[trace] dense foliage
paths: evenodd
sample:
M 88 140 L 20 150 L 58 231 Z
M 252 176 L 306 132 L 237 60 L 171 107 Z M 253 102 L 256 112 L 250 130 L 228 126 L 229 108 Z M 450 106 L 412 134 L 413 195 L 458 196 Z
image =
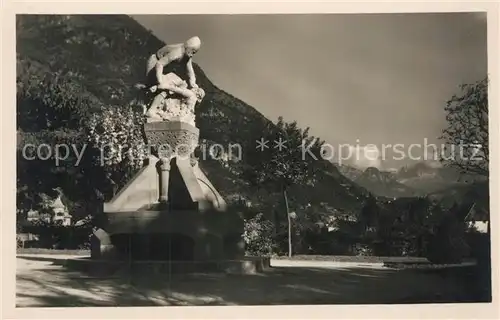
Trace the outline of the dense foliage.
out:
M 275 252 L 273 234 L 274 226 L 272 222 L 266 219 L 262 213 L 258 213 L 251 218 L 250 218 L 245 221 L 245 228 L 243 236 L 246 246 L 246 252 L 248 255 L 263 256 L 271 255 Z

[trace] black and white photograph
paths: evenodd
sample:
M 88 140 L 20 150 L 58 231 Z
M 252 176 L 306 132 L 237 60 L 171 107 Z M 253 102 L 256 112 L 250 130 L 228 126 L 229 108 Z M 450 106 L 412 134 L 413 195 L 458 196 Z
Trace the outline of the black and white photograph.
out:
M 467 12 L 231 14 L 171 14 L 160 10 L 155 14 L 15 14 L 16 87 L 16 213 L 15 308 L 225 306 L 458 304 L 493 303 L 492 278 L 490 196 L 490 134 L 493 120 L 489 111 L 488 18 L 486 11 Z

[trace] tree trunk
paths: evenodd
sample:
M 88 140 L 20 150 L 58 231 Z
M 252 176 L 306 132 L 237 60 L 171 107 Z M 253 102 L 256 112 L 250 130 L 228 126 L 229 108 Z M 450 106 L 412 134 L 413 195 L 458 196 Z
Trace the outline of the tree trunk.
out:
M 289 212 L 288 200 L 287 197 L 286 188 L 283 188 L 283 194 L 285 203 L 286 213 L 288 221 L 288 256 L 291 257 L 292 257 L 292 237 L 291 239 L 292 233 L 292 223 L 291 218 Z
M 490 215 L 488 211 L 488 215 L 486 221 L 487 219 L 487 233 L 488 237 L 490 240 L 491 242 L 491 226 Z

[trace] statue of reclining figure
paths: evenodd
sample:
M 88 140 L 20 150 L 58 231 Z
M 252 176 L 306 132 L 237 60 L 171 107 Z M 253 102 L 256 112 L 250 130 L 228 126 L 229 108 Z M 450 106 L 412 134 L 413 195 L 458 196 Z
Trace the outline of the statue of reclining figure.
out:
M 204 90 L 198 87 L 188 89 L 188 83 L 172 72 L 160 76 L 158 84 L 150 87 L 149 91 L 153 93 L 157 93 L 145 114 L 149 122 L 158 121 L 165 121 L 172 117 L 172 113 L 178 112 L 191 113 L 193 114 L 193 121 L 194 119 L 194 108 L 196 103 L 201 101 L 204 98 L 205 94 Z M 170 109 L 186 109 L 184 110 L 168 110 Z M 175 98 L 176 94 L 180 98 Z

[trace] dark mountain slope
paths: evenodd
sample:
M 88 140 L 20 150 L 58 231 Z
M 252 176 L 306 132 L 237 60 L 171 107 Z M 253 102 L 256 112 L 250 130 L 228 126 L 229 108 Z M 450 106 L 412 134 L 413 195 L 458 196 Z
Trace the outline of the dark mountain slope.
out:
M 137 96 L 132 86 L 143 79 L 147 57 L 165 44 L 128 16 L 90 16 L 82 15 L 78 16 L 24 16 L 17 18 L 19 31 L 17 38 L 18 68 L 18 92 L 20 96 L 18 107 L 18 127 L 24 131 L 31 132 L 47 129 L 54 130 L 61 128 L 78 130 L 81 119 L 85 119 L 89 113 L 96 112 L 103 105 L 126 105 Z M 207 77 L 201 68 L 194 64 L 198 84 L 206 90 L 206 97 L 197 109 L 198 125 L 201 130 L 201 138 L 220 143 L 246 143 L 248 139 L 247 131 L 251 128 L 258 130 L 268 124 L 269 120 L 252 107 L 215 86 Z M 58 115 L 52 119 L 45 119 L 38 115 L 45 114 L 44 106 L 56 104 L 68 99 L 75 99 L 74 114 Z M 62 95 L 69 91 L 79 92 L 77 96 L 71 97 Z M 45 95 L 46 99 L 37 103 L 31 98 Z M 57 123 L 56 119 L 67 119 L 71 120 Z
M 429 198 L 433 200 L 438 201 L 445 207 L 450 207 L 455 204 L 462 205 L 471 205 L 476 202 L 480 207 L 489 208 L 489 186 L 488 182 L 476 182 L 476 183 L 464 185 L 460 185 L 436 192 L 429 194 Z
M 353 181 L 354 181 L 363 174 L 363 170 L 353 167 L 349 165 L 341 164 L 335 164 L 335 166 L 342 175 Z

